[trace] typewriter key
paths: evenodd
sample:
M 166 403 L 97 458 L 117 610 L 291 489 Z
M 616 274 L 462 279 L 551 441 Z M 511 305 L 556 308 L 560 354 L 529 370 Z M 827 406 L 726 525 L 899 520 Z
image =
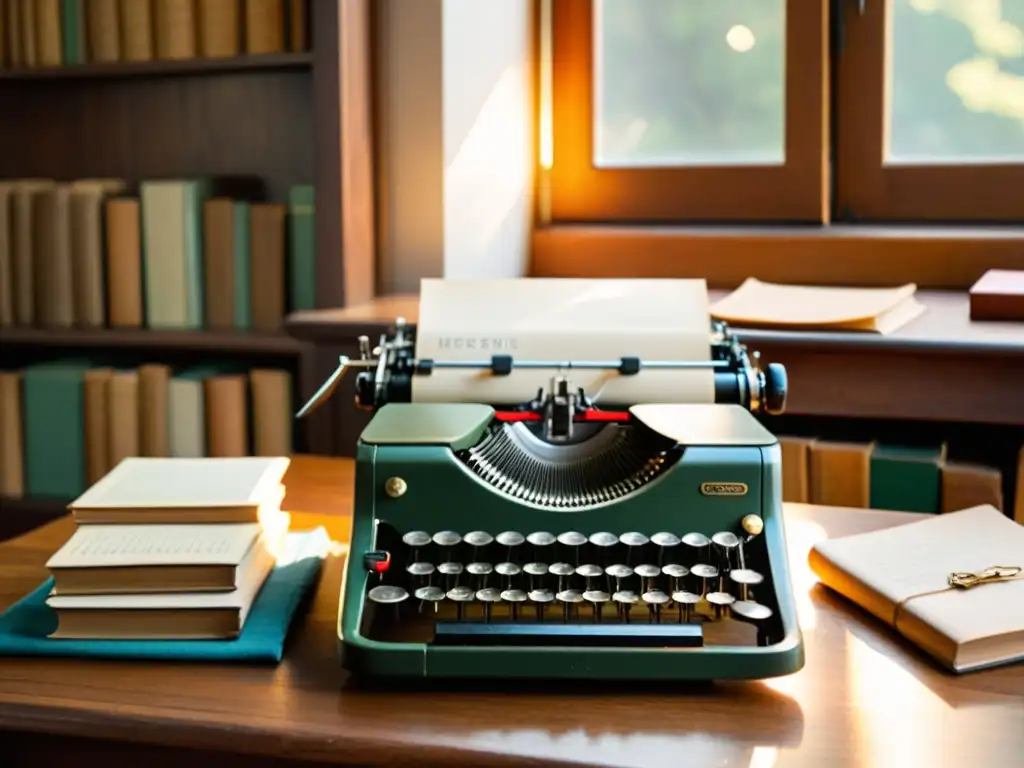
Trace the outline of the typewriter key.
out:
M 558 577 L 558 591 L 561 592 L 564 588 L 564 578 L 570 576 L 575 572 L 575 568 L 570 564 L 562 562 L 550 564 L 549 572 Z
M 529 587 L 532 591 L 537 586 L 536 582 L 542 577 L 548 573 L 548 564 L 540 562 L 532 562 L 523 566 L 523 570 L 529 577 Z
M 622 564 L 615 564 L 609 566 L 604 570 L 609 579 L 609 587 L 611 579 L 615 579 L 615 592 L 621 591 L 621 581 L 633 575 L 633 569 L 626 565 Z
M 716 532 L 711 538 L 720 556 L 723 571 L 728 571 L 731 567 L 731 556 L 733 551 L 738 547 L 740 542 L 738 537 L 733 533 L 728 531 Z
M 494 541 L 494 537 L 488 533 L 483 531 L 474 531 L 466 534 L 462 539 L 471 546 L 475 548 L 488 546 Z
M 406 570 L 411 576 L 420 577 L 428 576 L 434 572 L 435 567 L 432 563 L 424 562 L 413 562 L 408 565 Z
M 629 622 L 629 614 L 632 606 L 638 602 L 639 598 L 636 592 L 629 590 L 618 590 L 612 596 L 612 600 L 616 603 L 617 611 L 627 624 Z
M 679 616 L 679 622 L 681 623 L 690 621 L 693 606 L 700 602 L 700 596 L 692 592 L 684 590 L 678 590 L 673 592 L 672 599 L 677 605 Z
M 705 598 L 709 604 L 713 606 L 716 619 L 721 619 L 724 608 L 735 603 L 735 598 L 731 594 L 724 592 L 710 592 Z
M 456 603 L 457 613 L 457 620 L 463 620 L 464 610 L 464 605 L 474 600 L 475 593 L 471 588 L 466 586 L 458 586 L 448 591 L 447 598 Z
M 480 562 L 474 562 L 466 565 L 466 570 L 471 576 L 475 576 L 481 589 L 486 586 L 487 578 L 493 571 L 493 567 L 490 563 Z
M 444 560 L 450 560 L 452 548 L 461 542 L 461 536 L 457 533 L 453 531 L 442 531 L 434 534 L 432 538 L 433 542 L 444 550 Z
M 697 532 L 692 532 L 684 535 L 681 539 L 681 543 L 688 548 L 692 562 L 700 562 L 710 544 L 708 537 L 701 533 Z
M 643 592 L 649 592 L 653 591 L 653 587 L 652 580 L 658 577 L 662 570 L 657 566 L 649 564 L 642 564 L 635 567 L 634 573 L 647 583 L 641 582 L 641 588 Z
M 554 593 L 548 589 L 533 589 L 528 594 L 528 599 L 536 605 L 536 613 L 538 622 L 543 622 L 546 604 L 554 601 Z
M 368 595 L 369 599 L 380 604 L 390 604 L 399 603 L 407 599 L 409 595 L 407 591 L 401 587 L 390 585 L 379 585 L 369 590 Z
M 400 617 L 399 610 L 399 604 L 409 597 L 408 592 L 404 589 L 400 587 L 391 585 L 379 585 L 369 590 L 368 597 L 370 600 L 382 605 L 395 604 L 395 616 L 396 620 Z
M 593 605 L 594 613 L 594 619 L 597 623 L 601 621 L 602 611 L 603 604 L 609 601 L 610 597 L 607 592 L 600 590 L 587 590 L 582 595 L 583 599 Z
M 511 604 L 511 617 L 513 621 L 518 620 L 518 607 L 519 603 L 524 602 L 527 598 L 527 593 L 519 589 L 508 589 L 501 592 L 500 599 Z
M 658 556 L 658 561 L 659 565 L 663 562 L 665 550 L 669 548 L 675 547 L 680 544 L 681 539 L 675 534 L 668 532 L 660 532 L 652 535 L 651 540 L 655 545 L 659 547 Z
M 515 563 L 509 562 L 504 562 L 496 565 L 494 569 L 496 573 L 508 579 L 508 587 L 511 588 L 511 582 L 513 577 L 521 573 L 521 567 Z
M 437 567 L 438 572 L 444 577 L 445 588 L 449 589 L 458 584 L 458 577 L 463 571 L 463 564 L 449 561 L 448 561 L 439 564 Z
M 403 535 L 402 540 L 405 545 L 414 548 L 419 548 L 425 546 L 430 543 L 431 539 L 430 535 L 426 532 L 422 531 L 411 531 Z
M 740 586 L 740 600 L 747 601 L 749 596 L 749 586 L 754 586 L 763 583 L 763 576 L 758 572 L 748 569 L 733 569 L 729 574 L 731 580 Z
M 717 578 L 719 573 L 718 569 L 713 566 L 705 564 L 694 564 L 690 570 L 691 574 L 701 581 L 701 595 L 707 594 L 708 590 L 708 580 Z
M 549 532 L 539 531 L 527 534 L 526 541 L 534 547 L 534 551 L 533 556 L 539 560 L 546 560 L 550 558 L 543 557 L 542 550 L 554 544 L 556 540 L 555 536 Z
M 627 564 L 632 563 L 633 549 L 637 547 L 642 547 L 649 542 L 649 538 L 644 534 L 637 532 L 627 532 L 620 535 L 619 541 L 627 547 Z
M 731 612 L 734 617 L 748 622 L 754 625 L 758 630 L 758 645 L 764 645 L 768 642 L 764 629 L 764 622 L 773 615 L 772 610 L 767 606 L 751 601 L 736 601 L 731 606 Z
M 663 565 L 662 572 L 672 579 L 672 590 L 677 592 L 680 588 L 679 580 L 685 577 L 690 573 L 689 569 L 684 566 L 673 563 Z
M 583 600 L 582 594 L 578 590 L 572 589 L 559 591 L 555 596 L 558 601 L 564 603 L 564 620 L 569 621 L 572 608 Z
M 668 602 L 670 597 L 661 590 L 655 589 L 644 592 L 641 599 L 648 605 L 649 611 L 649 621 L 653 620 L 660 623 L 660 614 L 662 606 Z
M 425 602 L 429 602 L 433 603 L 434 611 L 437 612 L 439 602 L 444 599 L 445 593 L 443 589 L 435 586 L 426 586 L 418 589 L 414 592 L 415 597 L 421 601 L 420 606 L 421 611 Z
M 444 547 L 451 547 L 457 545 L 462 540 L 460 535 L 453 531 L 442 531 L 434 534 L 432 538 L 433 542 L 439 546 Z
M 588 591 L 592 588 L 592 579 L 602 576 L 603 571 L 600 566 L 592 564 L 584 564 L 576 568 L 576 574 L 577 574 L 585 579 L 585 586 Z
M 575 565 L 579 565 L 579 550 L 581 546 L 587 542 L 587 537 L 580 533 L 573 531 L 560 533 L 557 538 L 558 542 L 571 550 L 570 561 Z
M 592 534 L 589 538 L 590 543 L 602 550 L 606 550 L 618 543 L 618 538 L 613 533 L 607 532 L 597 532 Z M 604 562 L 605 555 L 602 553 L 602 562 Z
M 496 535 L 496 541 L 502 546 L 511 548 L 513 547 L 520 546 L 525 541 L 525 537 L 520 533 L 513 531 L 506 531 Z
M 486 588 L 479 590 L 476 594 L 476 599 L 483 603 L 484 617 L 485 622 L 489 622 L 491 617 L 492 607 L 493 603 L 501 602 L 501 591 L 495 588 Z

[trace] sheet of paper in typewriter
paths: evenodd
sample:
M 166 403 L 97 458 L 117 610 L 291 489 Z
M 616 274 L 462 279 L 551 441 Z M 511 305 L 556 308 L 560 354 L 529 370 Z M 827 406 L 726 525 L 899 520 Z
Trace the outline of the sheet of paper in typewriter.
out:
M 518 360 L 545 361 L 617 361 L 625 356 L 636 356 L 645 361 L 708 361 L 710 357 L 710 314 L 706 283 L 700 280 L 639 279 L 529 279 L 461 280 L 429 279 L 422 281 L 415 356 L 441 361 L 488 361 L 494 354 L 507 354 Z M 714 402 L 714 374 L 711 368 L 644 370 L 633 376 L 620 376 L 616 371 L 575 369 L 567 373 L 575 389 L 580 387 L 598 403 Z M 413 400 L 424 402 L 466 402 L 511 403 L 530 401 L 541 386 L 546 389 L 556 370 L 519 369 L 506 376 L 491 376 L 489 372 L 466 369 L 444 369 L 413 379 Z

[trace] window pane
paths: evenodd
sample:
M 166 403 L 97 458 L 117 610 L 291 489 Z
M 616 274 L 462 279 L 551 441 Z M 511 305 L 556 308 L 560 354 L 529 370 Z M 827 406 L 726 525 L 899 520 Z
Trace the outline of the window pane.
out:
M 889 65 L 890 123 L 887 159 L 890 163 L 1001 162 L 1024 160 L 1024 0 L 892 0 L 890 6 L 891 52 Z
M 784 162 L 785 0 L 594 0 L 594 82 L 595 120 L 594 161 L 597 166 L 656 166 L 778 164 Z

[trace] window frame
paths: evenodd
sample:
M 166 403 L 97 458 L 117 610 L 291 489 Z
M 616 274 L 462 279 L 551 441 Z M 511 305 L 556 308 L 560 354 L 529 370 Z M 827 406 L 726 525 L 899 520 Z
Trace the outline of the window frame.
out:
M 548 171 L 551 220 L 556 221 L 676 223 L 687 222 L 731 221 L 824 223 L 829 220 L 829 3 L 786 0 L 785 164 L 778 166 L 705 166 L 695 167 L 602 169 L 594 168 L 593 23 L 595 10 L 593 0 L 551 0 L 553 55 L 552 86 L 552 121 L 553 163 Z
M 887 127 L 887 81 L 891 0 L 869 0 L 859 8 L 857 3 L 842 3 L 843 48 L 836 65 L 836 116 L 835 209 L 842 220 L 872 222 L 960 222 L 1021 223 L 1024 219 L 1024 205 L 1020 201 L 1020 190 L 1024 189 L 1024 164 L 903 165 L 887 167 L 884 162 Z

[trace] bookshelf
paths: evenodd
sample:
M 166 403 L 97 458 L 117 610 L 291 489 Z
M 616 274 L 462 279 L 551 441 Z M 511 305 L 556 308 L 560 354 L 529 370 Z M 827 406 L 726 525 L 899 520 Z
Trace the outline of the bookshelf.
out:
M 127 186 L 115 195 L 142 201 L 142 184 L 158 179 L 215 179 L 212 195 L 283 207 L 285 243 L 281 327 L 212 328 L 205 321 L 197 327 L 158 328 L 144 320 L 136 327 L 112 327 L 108 305 L 103 323 L 11 322 L 0 323 L 0 369 L 8 372 L 59 358 L 95 358 L 118 369 L 157 363 L 178 368 L 219 363 L 242 368 L 271 368 L 289 373 L 293 407 L 320 385 L 312 374 L 313 346 L 286 334 L 282 318 L 293 310 L 340 307 L 372 296 L 374 207 L 370 82 L 370 0 L 236 0 L 238 49 L 214 56 L 202 52 L 204 13 L 230 5 L 232 0 L 107 0 L 77 4 L 85 14 L 92 4 L 119 13 L 121 52 L 115 61 L 93 61 L 88 19 L 77 33 L 82 51 L 72 63 L 41 67 L 38 55 L 44 5 L 64 11 L 75 2 L 0 0 L 0 167 L 0 186 L 18 179 L 47 179 L 62 184 L 84 179 L 120 179 Z M 304 304 L 298 307 L 289 263 L 295 187 L 313 189 L 312 258 Z M 0 493 L 0 539 L 60 514 L 69 498 L 32 497 L 25 488 L 17 498 Z M 162 55 L 160 14 L 172 6 L 192 9 L 192 54 Z M 126 4 L 149 8 L 152 55 L 127 60 L 124 16 Z M 21 30 L 34 29 L 38 60 L 12 62 L 10 6 L 33 6 L 35 28 L 22 19 Z M 279 42 L 264 43 L 258 52 L 247 49 L 249 4 L 280 19 Z M 294 451 L 308 450 L 309 436 L 293 424 Z M 67 58 L 67 23 L 61 22 Z

